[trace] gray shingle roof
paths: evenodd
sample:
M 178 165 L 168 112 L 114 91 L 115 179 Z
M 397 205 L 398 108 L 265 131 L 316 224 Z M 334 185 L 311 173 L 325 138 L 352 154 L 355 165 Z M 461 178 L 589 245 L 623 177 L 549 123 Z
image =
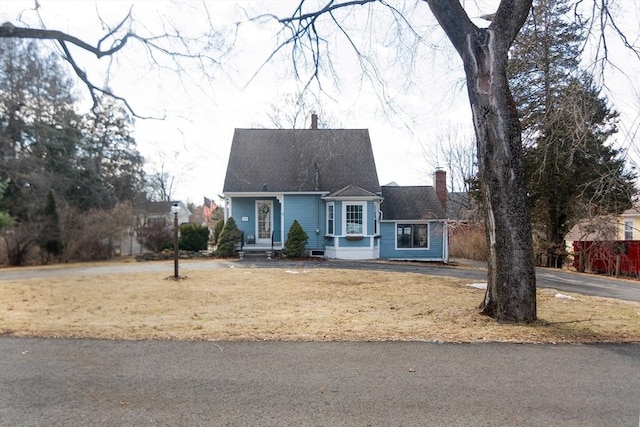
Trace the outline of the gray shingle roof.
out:
M 321 191 L 334 192 L 351 185 L 377 194 L 380 190 L 368 129 L 236 129 L 233 138 L 223 192 L 256 192 L 265 191 L 272 192 Z
M 381 206 L 383 214 L 383 220 L 410 220 L 433 219 L 445 219 L 446 215 L 434 188 L 431 186 L 382 186 L 382 194 L 384 200 Z
M 329 194 L 326 196 L 327 198 L 350 197 L 368 197 L 366 198 L 375 197 L 379 197 L 379 194 L 375 194 L 360 187 L 351 185 L 349 185 L 339 190 Z
M 145 210 L 147 214 L 157 215 L 162 216 L 167 215 L 171 213 L 171 208 L 175 202 L 171 201 L 161 201 L 159 202 L 147 202 Z

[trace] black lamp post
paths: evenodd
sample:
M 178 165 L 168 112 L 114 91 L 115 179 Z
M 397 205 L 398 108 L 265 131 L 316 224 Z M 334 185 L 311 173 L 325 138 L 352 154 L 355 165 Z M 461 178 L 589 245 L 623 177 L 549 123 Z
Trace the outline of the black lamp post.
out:
M 177 280 L 179 277 L 179 268 L 178 264 L 179 254 L 179 243 L 178 232 L 179 228 L 178 223 L 178 215 L 180 211 L 180 208 L 177 202 L 171 206 L 171 211 L 174 215 L 174 278 Z

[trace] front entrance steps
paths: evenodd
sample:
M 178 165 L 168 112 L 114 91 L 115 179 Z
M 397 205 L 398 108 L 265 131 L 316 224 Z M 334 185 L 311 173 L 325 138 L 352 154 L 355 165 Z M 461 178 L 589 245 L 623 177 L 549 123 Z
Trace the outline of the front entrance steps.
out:
M 247 247 L 245 246 L 242 251 L 238 251 L 239 259 L 273 259 L 281 250 L 280 248 L 262 247 Z

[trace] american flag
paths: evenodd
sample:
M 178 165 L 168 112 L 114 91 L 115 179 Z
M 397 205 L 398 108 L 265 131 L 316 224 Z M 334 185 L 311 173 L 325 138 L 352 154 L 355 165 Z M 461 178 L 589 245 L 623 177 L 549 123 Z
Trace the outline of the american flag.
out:
M 206 222 L 210 222 L 211 221 L 211 217 L 213 213 L 217 208 L 217 207 L 216 203 L 204 196 L 203 215 Z

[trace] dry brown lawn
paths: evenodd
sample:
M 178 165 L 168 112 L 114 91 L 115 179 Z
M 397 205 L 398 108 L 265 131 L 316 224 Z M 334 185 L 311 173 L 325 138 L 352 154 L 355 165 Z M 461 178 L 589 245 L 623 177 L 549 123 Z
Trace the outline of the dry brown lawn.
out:
M 175 281 L 154 273 L 0 281 L 0 334 L 35 337 L 70 337 L 119 339 L 336 341 L 421 340 L 451 342 L 500 341 L 517 342 L 640 342 L 640 304 L 609 299 L 572 295 L 573 299 L 559 299 L 553 290 L 538 290 L 538 322 L 527 325 L 501 324 L 478 313 L 477 307 L 485 292 L 467 286 L 463 280 L 402 273 L 357 271 L 321 268 L 288 270 L 282 269 L 228 268 L 202 271 L 190 271 L 186 279 Z

